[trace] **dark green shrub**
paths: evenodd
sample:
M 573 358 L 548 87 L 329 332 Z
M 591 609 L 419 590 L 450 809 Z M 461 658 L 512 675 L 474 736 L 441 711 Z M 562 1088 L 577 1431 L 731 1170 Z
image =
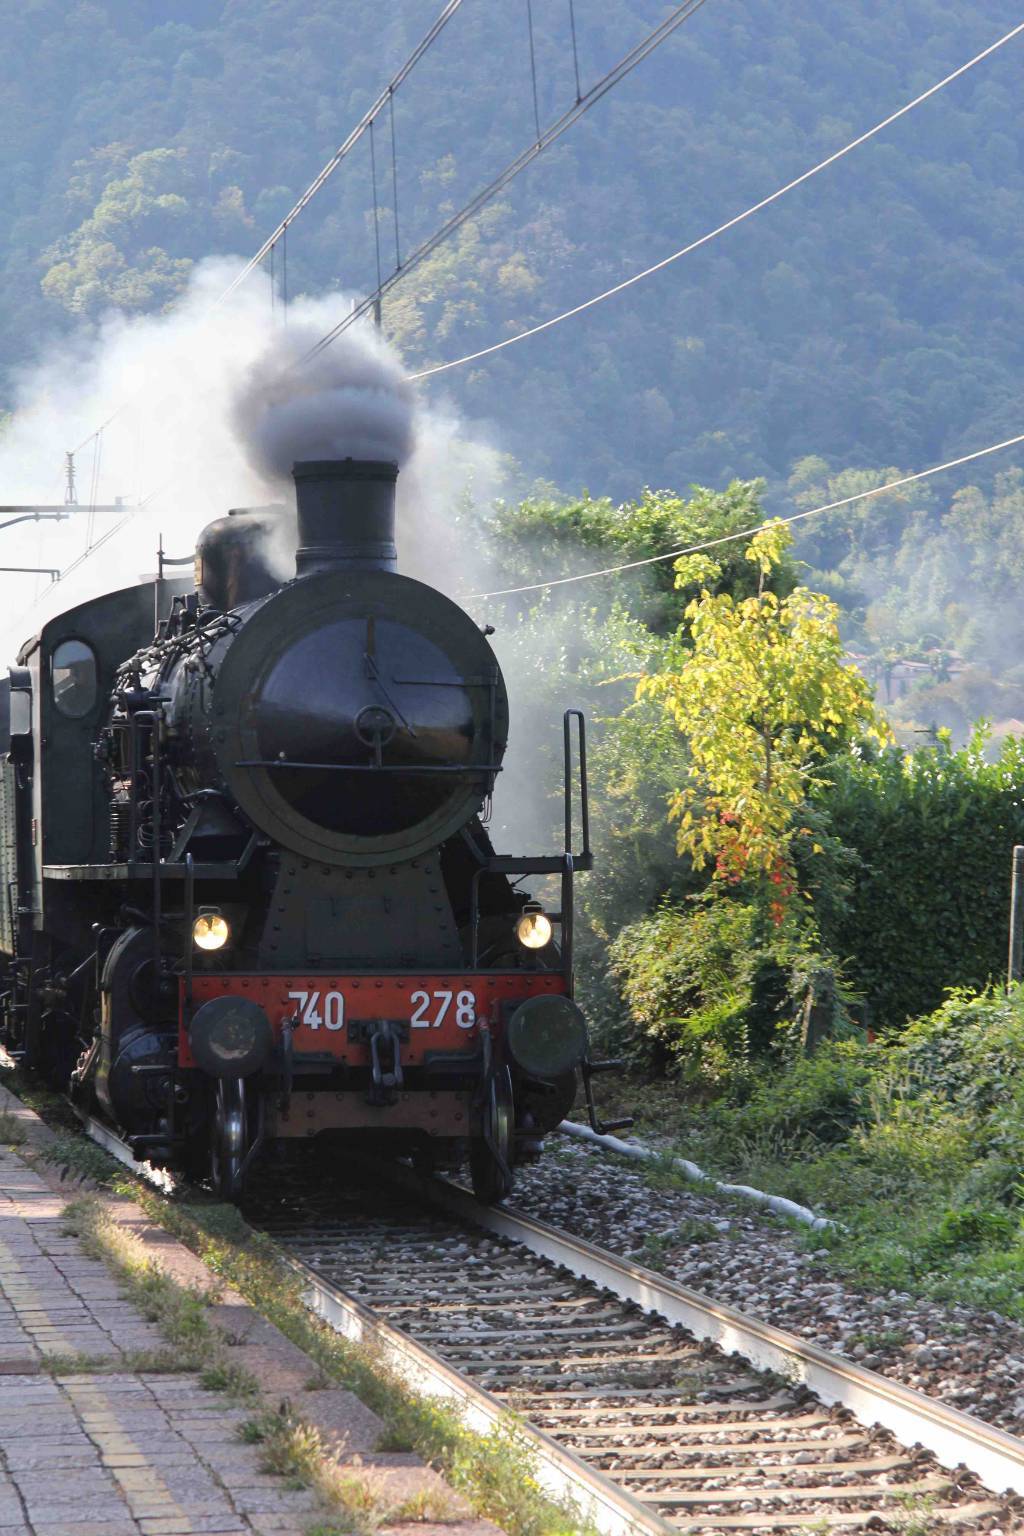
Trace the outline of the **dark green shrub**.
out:
M 1002 1210 L 969 1206 L 958 1209 L 947 1210 L 932 1231 L 928 1245 L 934 1257 L 966 1248 L 978 1248 L 993 1242 L 1006 1242 L 1015 1232 L 1017 1224 L 1009 1214 Z
M 880 1051 L 852 1041 L 828 1042 L 811 1055 L 797 1055 L 782 1071 L 776 1070 L 757 1076 L 745 1101 L 728 1112 L 729 1130 L 734 1137 L 757 1137 L 783 1126 L 793 1142 L 811 1139 L 827 1145 L 846 1141 L 853 1127 L 863 1120 L 868 1104 L 868 1088 Z
M 790 1040 L 810 977 L 820 975 L 824 963 L 795 927 L 774 928 L 759 908 L 711 891 L 677 904 L 667 901 L 650 916 L 624 927 L 610 948 L 611 968 L 636 1027 L 662 1044 L 684 1078 L 699 1086 L 720 1086 L 747 1075 L 754 1064 Z
M 1008 886 L 1012 847 L 1024 840 L 1024 745 L 1008 737 L 995 761 L 985 760 L 983 735 L 961 751 L 923 751 L 907 756 L 894 748 L 877 755 L 847 756 L 832 764 L 826 785 L 815 796 L 838 842 L 854 853 L 858 862 L 844 903 L 832 903 L 818 914 L 823 940 L 843 960 L 853 986 L 866 998 L 876 1027 L 901 1026 L 907 1019 L 936 1010 L 951 985 L 981 990 L 1004 970 L 1007 942 Z

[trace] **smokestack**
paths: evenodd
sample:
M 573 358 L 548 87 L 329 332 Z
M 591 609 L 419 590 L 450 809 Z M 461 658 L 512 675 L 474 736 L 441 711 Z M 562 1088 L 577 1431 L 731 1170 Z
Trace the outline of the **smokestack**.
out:
M 395 570 L 397 561 L 395 542 L 395 486 L 399 467 L 393 462 L 347 458 L 296 462 L 293 467 L 298 511 L 298 545 L 296 553 L 296 573 L 299 577 L 331 569 Z

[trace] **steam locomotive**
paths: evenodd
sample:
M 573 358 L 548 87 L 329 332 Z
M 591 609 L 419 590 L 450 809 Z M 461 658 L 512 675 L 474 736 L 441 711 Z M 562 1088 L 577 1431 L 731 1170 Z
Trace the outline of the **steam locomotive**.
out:
M 197 542 L 194 581 L 166 576 L 97 598 L 54 618 L 23 649 L 0 688 L 0 852 L 7 899 L 0 914 L 4 975 L 0 1032 L 10 1051 L 68 1092 L 82 1113 L 108 1121 L 141 1160 L 208 1181 L 222 1198 L 237 1201 L 263 1150 L 309 1141 L 364 1145 L 443 1165 L 468 1155 L 476 1194 L 493 1202 L 509 1192 L 514 1164 L 531 1157 L 573 1104 L 581 1074 L 594 1127 L 593 1072 L 584 1017 L 573 999 L 573 875 L 589 867 L 584 720 L 577 710 L 564 717 L 566 847 L 545 857 L 496 856 L 484 824 L 509 733 L 507 690 L 487 635 L 447 596 L 395 571 L 395 464 L 347 459 L 296 463 L 296 577 L 281 585 L 264 557 L 267 509 L 239 510 L 208 525 Z M 525 875 L 556 876 L 559 910 L 546 912 L 517 886 Z M 578 781 L 582 848 L 570 848 Z

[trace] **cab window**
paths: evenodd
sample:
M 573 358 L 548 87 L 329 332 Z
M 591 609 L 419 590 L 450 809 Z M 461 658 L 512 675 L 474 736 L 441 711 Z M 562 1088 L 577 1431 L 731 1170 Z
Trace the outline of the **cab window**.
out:
M 91 647 L 82 640 L 72 639 L 59 642 L 53 653 L 51 662 L 53 698 L 58 711 L 67 717 L 75 719 L 82 718 L 92 710 L 97 700 L 98 684 L 96 656 Z

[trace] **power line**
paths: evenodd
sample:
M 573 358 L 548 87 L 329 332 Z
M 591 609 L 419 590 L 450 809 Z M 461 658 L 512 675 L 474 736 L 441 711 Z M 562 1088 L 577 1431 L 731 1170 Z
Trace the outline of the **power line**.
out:
M 265 258 L 289 227 L 339 166 L 367 130 L 375 117 L 390 103 L 393 123 L 393 93 L 405 80 L 462 4 L 462 0 L 447 0 L 447 4 L 420 42 L 336 151 L 260 248 L 219 297 L 217 305 L 227 299 L 248 277 Z
M 408 381 L 421 380 L 481 359 L 547 330 L 611 298 L 656 273 L 734 228 L 847 155 L 960 77 L 1024 31 L 1023 22 L 940 81 L 843 147 L 755 204 L 663 259 L 589 299 L 547 320 L 500 341 L 461 357 L 408 375 Z
M 532 5 L 532 0 L 526 0 L 526 7 L 529 45 L 529 58 L 531 75 L 533 111 L 536 136 L 538 140 L 541 135 L 538 88 Z
M 218 308 L 274 250 L 278 241 L 284 238 L 283 261 L 283 309 L 287 315 L 287 230 L 346 157 L 385 105 L 391 102 L 393 127 L 393 92 L 408 76 L 462 4 L 464 0 L 447 0 L 443 10 L 420 42 L 349 135 L 305 190 L 292 208 L 255 254 L 214 302 L 212 308 Z M 88 434 L 71 452 L 76 455 L 117 419 L 128 407 L 125 401 L 95 431 Z
M 384 293 L 490 199 L 664 41 L 706 1 L 685 0 L 667 18 L 643 38 L 515 160 L 497 178 L 401 264 L 399 243 L 397 165 L 393 93 L 463 0 L 449 0 L 434 26 L 288 215 L 215 302 L 221 304 L 268 254 L 273 255 L 276 240 L 286 233 L 288 225 L 315 194 L 386 103 L 389 109 L 394 213 L 395 270 L 356 308 L 299 361 L 304 363 L 331 344 L 350 325 L 379 304 Z M 67 567 L 59 580 L 73 572 L 161 492 L 153 492 Z M 98 438 L 109 424 L 127 408 L 123 405 L 79 446 Z
M 418 265 L 453 233 L 478 212 L 533 161 L 700 8 L 706 0 L 686 0 L 638 43 L 568 109 L 550 125 L 488 184 L 421 245 L 381 283 L 313 347 L 299 362 L 305 363 L 332 344 L 340 335 L 376 306 L 393 285 Z
M 773 518 L 747 529 L 656 555 L 608 567 L 513 588 L 466 594 L 456 594 L 460 600 L 467 601 L 532 592 L 615 574 L 661 563 L 751 537 L 767 526 L 786 525 L 880 495 L 987 456 L 1024 442 L 1024 433 L 946 462 L 881 485 L 784 518 Z

